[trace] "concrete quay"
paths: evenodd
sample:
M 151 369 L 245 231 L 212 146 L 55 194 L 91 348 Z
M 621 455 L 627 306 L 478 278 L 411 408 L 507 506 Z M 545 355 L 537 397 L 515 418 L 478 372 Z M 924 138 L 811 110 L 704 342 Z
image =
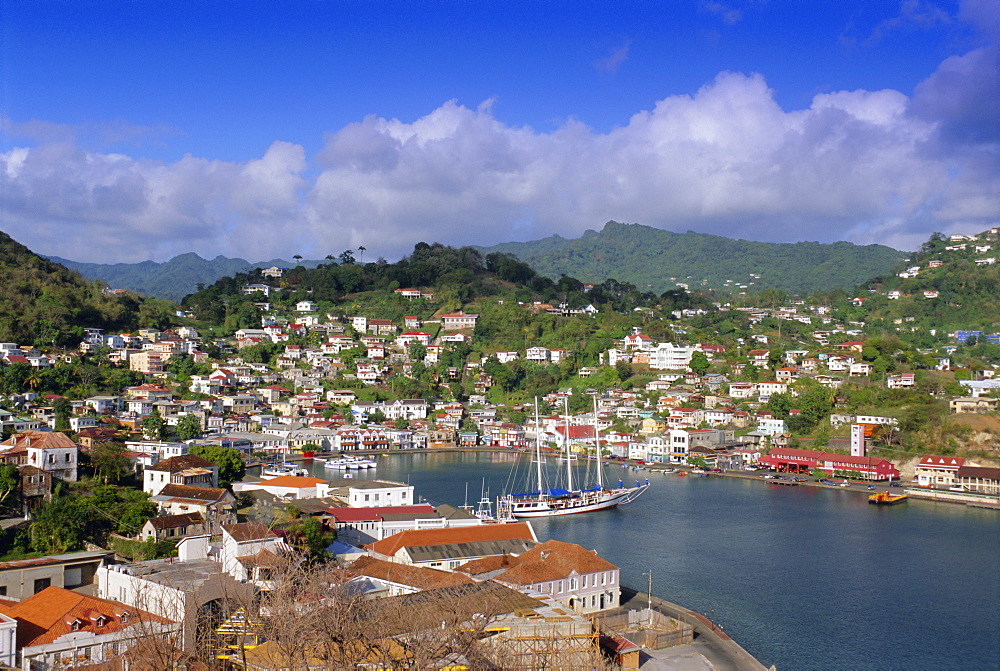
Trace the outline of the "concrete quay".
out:
M 768 671 L 768 669 L 739 645 L 720 628 L 703 615 L 674 603 L 622 586 L 620 606 L 607 612 L 609 616 L 632 610 L 645 610 L 650 603 L 655 611 L 684 622 L 693 625 L 695 638 L 693 643 L 656 650 L 644 649 L 640 655 L 640 668 L 647 671 Z

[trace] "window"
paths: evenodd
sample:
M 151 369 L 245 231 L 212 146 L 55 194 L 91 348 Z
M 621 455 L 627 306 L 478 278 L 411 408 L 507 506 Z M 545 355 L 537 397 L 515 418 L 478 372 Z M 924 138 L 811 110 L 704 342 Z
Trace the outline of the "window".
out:
M 34 580 L 34 593 L 37 594 L 51 585 L 51 578 L 41 578 Z

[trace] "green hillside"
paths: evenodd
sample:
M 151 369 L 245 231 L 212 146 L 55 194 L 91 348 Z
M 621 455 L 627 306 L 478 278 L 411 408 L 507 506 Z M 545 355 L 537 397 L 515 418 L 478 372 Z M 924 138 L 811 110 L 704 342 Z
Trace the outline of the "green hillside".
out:
M 4 233 L 0 232 L 0 313 L 0 341 L 42 346 L 78 344 L 84 327 L 124 330 L 135 328 L 140 310 L 140 302 L 136 297 L 106 292 L 103 284 L 86 280 L 78 274 L 55 262 L 39 256 Z
M 257 268 L 266 268 L 271 266 L 288 267 L 299 265 L 315 268 L 320 261 L 297 261 L 293 263 L 279 259 L 252 263 L 240 258 L 228 258 L 220 255 L 208 261 L 195 253 L 190 252 L 161 263 L 150 261 L 135 263 L 102 264 L 77 262 L 52 256 L 48 258 L 78 272 L 85 277 L 106 281 L 110 287 L 125 289 L 146 295 L 179 302 L 182 297 L 196 291 L 199 285 L 211 284 L 221 277 L 231 276 Z
M 498 252 L 513 254 L 544 275 L 555 278 L 565 274 L 586 282 L 599 282 L 611 277 L 657 293 L 674 288 L 678 282 L 688 284 L 692 290 L 699 287 L 733 290 L 745 284 L 749 292 L 772 288 L 799 295 L 830 291 L 837 288 L 849 290 L 873 277 L 890 272 L 907 255 L 883 245 L 860 246 L 845 242 L 826 244 L 811 242 L 787 243 L 763 243 L 688 232 L 681 234 L 641 225 L 608 222 L 600 233 L 589 229 L 581 238 L 571 240 L 556 236 L 530 242 L 502 244 L 480 249 L 485 253 Z
M 900 320 L 922 330 L 981 330 L 991 334 L 1000 331 L 1000 265 L 996 262 L 1000 254 L 1000 234 L 994 229 L 971 236 L 972 240 L 947 240 L 937 232 L 907 261 L 884 275 L 867 281 L 857 294 L 865 298 L 864 310 L 870 322 Z M 890 292 L 898 292 L 898 297 L 890 298 Z

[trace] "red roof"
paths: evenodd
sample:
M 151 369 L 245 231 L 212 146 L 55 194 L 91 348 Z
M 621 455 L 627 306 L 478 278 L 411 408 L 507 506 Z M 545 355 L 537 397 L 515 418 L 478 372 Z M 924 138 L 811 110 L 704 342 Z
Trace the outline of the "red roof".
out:
M 917 466 L 918 467 L 952 470 L 956 470 L 964 465 L 966 460 L 965 458 L 946 456 L 935 456 L 929 455 L 921 458 Z
M 339 522 L 379 521 L 384 515 L 395 514 L 426 513 L 435 514 L 434 508 L 429 504 L 417 504 L 419 505 L 352 508 L 333 508 L 328 510 L 332 519 Z
M 569 439 L 592 439 L 596 437 L 596 430 L 594 426 L 590 425 L 576 425 L 568 427 L 569 431 L 568 435 Z M 556 426 L 556 432 L 562 435 L 566 434 L 566 426 Z

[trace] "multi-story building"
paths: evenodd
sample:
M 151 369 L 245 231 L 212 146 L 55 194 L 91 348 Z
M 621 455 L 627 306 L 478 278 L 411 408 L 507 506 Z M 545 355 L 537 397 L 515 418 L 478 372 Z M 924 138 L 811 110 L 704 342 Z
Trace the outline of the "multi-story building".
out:
M 657 370 L 682 370 L 688 367 L 692 356 L 696 351 L 700 351 L 699 346 L 679 346 L 672 343 L 660 343 L 650 353 L 650 368 Z
M 598 556 L 595 552 L 574 544 L 550 539 L 520 554 L 485 558 L 460 566 L 455 570 L 482 579 L 489 578 L 523 592 L 542 594 L 553 597 L 571 611 L 578 613 L 592 613 L 619 606 L 620 601 L 619 568 Z
M 192 454 L 185 454 L 180 456 L 170 457 L 144 469 L 143 478 L 143 491 L 152 496 L 159 494 L 167 484 L 174 484 L 192 487 L 206 487 L 213 488 L 218 487 L 218 466 L 212 462 Z
M 57 432 L 46 432 L 34 430 L 29 430 L 14 435 L 0 444 L 0 451 L 14 453 L 24 450 L 22 459 L 16 462 L 33 466 L 47 473 L 52 477 L 71 482 L 77 481 L 78 446 L 64 434 Z

